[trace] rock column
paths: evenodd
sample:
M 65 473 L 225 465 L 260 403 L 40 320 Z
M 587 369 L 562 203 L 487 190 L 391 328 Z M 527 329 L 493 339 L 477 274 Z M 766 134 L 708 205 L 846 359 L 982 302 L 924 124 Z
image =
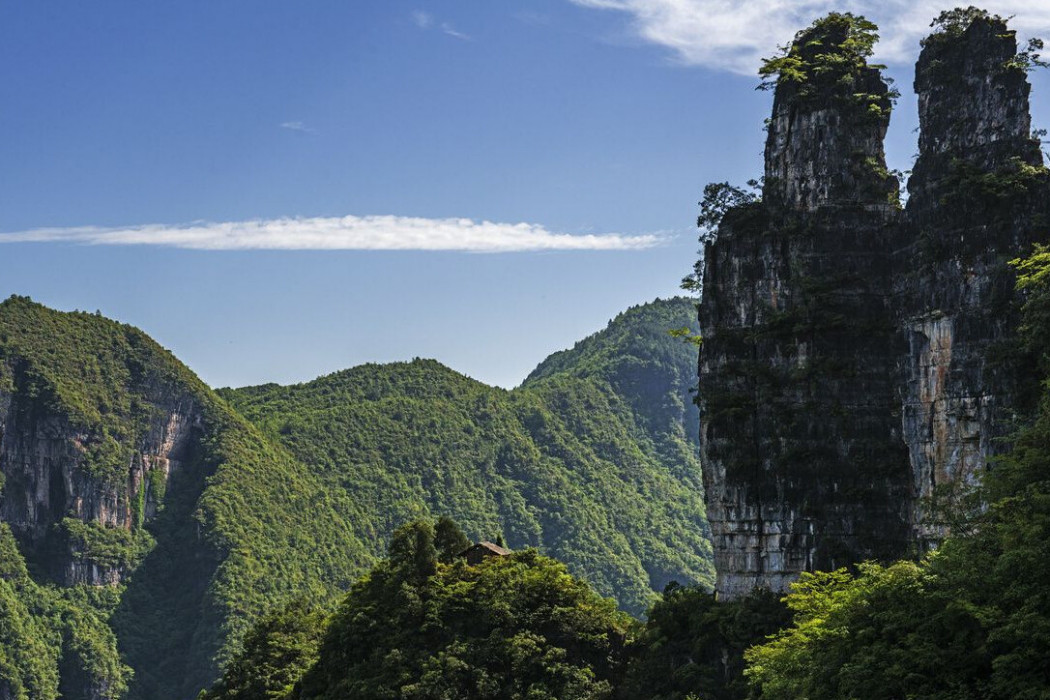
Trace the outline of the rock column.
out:
M 860 61 L 840 75 L 810 74 L 800 81 L 778 81 L 766 147 L 764 202 L 730 212 L 705 254 L 707 260 L 700 314 L 704 343 L 700 361 L 701 447 L 720 596 L 732 598 L 759 586 L 782 590 L 802 571 L 840 567 L 863 559 L 894 557 L 907 547 L 909 511 L 907 458 L 900 433 L 895 370 L 903 351 L 891 308 L 892 256 L 900 231 L 895 179 L 886 171 L 882 142 L 891 112 L 887 86 L 877 70 Z M 800 35 L 791 51 L 806 66 L 847 38 L 841 25 L 829 24 Z

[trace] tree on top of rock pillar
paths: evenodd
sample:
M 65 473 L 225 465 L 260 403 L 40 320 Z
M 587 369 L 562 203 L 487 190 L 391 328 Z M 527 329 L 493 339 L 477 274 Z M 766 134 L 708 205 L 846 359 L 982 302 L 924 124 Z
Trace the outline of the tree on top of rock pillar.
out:
M 1022 194 L 1034 184 L 1045 180 L 1039 141 L 1031 132 L 1028 70 L 1045 64 L 1035 52 L 1043 45 L 1039 39 L 1029 40 L 1027 49 L 1018 53 L 1016 33 L 1009 29 L 1006 19 L 972 7 L 944 12 L 933 22 L 934 32 L 922 41 L 922 50 L 916 66 L 915 89 L 918 95 L 920 133 L 918 158 L 909 183 L 909 209 L 913 214 L 936 210 L 940 204 L 950 204 L 952 211 L 969 220 L 977 213 L 982 218 L 1002 200 Z M 981 207 L 973 213 L 959 203 Z
M 896 93 L 881 76 L 880 67 L 867 63 L 878 37 L 876 25 L 861 17 L 846 13 L 831 13 L 797 34 L 794 40 L 779 56 L 766 60 L 760 71 L 765 89 L 776 89 L 766 146 L 764 200 L 771 204 L 809 212 L 824 206 L 897 206 L 898 182 L 886 168 L 883 142 Z

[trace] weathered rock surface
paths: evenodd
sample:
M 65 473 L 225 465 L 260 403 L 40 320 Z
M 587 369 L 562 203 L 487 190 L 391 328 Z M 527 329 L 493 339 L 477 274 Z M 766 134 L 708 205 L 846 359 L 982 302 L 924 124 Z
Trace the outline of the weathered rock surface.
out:
M 897 285 L 901 306 L 900 326 L 911 348 L 903 364 L 904 437 L 909 449 L 914 499 L 920 503 L 933 496 L 937 488 L 972 483 L 989 458 L 1007 447 L 1003 440 L 1018 402 L 1017 392 L 1024 379 L 999 351 L 1017 325 L 1013 271 L 1004 261 L 1026 254 L 1045 231 L 1047 196 L 1046 178 L 1030 169 L 1043 163 L 1038 143 L 1030 134 L 1029 85 L 1024 71 L 1015 67 L 1016 39 L 1000 21 L 974 21 L 960 38 L 935 36 L 928 40 L 917 65 L 915 86 L 920 98 L 920 153 L 909 186 L 911 194 L 906 212 L 911 246 L 900 255 Z M 943 536 L 943 529 L 916 507 L 912 517 L 916 540 L 925 547 Z
M 102 533 L 130 532 L 152 518 L 157 512 L 169 480 L 178 472 L 194 438 L 199 436 L 201 419 L 193 397 L 176 393 L 162 382 L 135 388 L 144 399 L 140 415 L 150 417 L 140 430 L 124 470 L 102 474 L 91 468 L 93 453 L 105 439 L 98 431 L 77 422 L 39 396 L 33 379 L 16 369 L 12 372 L 14 385 L 10 390 L 0 389 L 0 470 L 4 485 L 0 497 L 0 521 L 7 522 L 18 539 L 29 562 L 62 584 L 118 585 L 128 573 L 126 566 L 107 557 L 100 562 L 66 531 L 64 524 L 70 518 L 99 528 Z
M 1026 253 L 1047 220 L 1048 192 L 1038 145 L 1029 135 L 1028 86 L 1024 70 L 1012 64 L 1017 44 L 1002 21 L 976 20 L 965 33 L 928 39 L 917 68 L 922 136 L 906 210 L 889 204 L 896 181 L 885 173 L 882 141 L 889 109 L 877 120 L 832 95 L 798 101 L 796 84 L 778 84 L 767 143 L 764 202 L 730 212 L 707 250 L 700 320 L 705 339 L 700 361 L 701 442 L 719 593 L 732 598 L 760 585 L 782 591 L 802 571 L 833 568 L 865 560 L 898 558 L 923 550 L 943 535 L 943 528 L 925 514 L 925 503 L 939 488 L 968 482 L 1002 446 L 1022 377 L 999 349 L 1017 326 L 1013 271 L 1006 261 Z M 847 91 L 885 95 L 885 87 L 874 68 L 857 69 Z

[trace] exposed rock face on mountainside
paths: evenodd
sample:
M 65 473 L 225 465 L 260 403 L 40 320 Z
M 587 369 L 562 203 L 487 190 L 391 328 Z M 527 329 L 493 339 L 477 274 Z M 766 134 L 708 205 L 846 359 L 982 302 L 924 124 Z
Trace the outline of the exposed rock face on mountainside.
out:
M 830 22 L 801 33 L 790 53 L 802 65 L 803 78 L 779 78 L 767 143 L 763 200 L 727 212 L 714 243 L 707 245 L 701 323 L 705 338 L 700 363 L 702 457 L 720 594 L 731 598 L 760 585 L 781 590 L 802 571 L 834 568 L 867 559 L 888 559 L 923 550 L 944 533 L 925 513 L 924 504 L 938 489 L 971 480 L 1007 433 L 1021 375 L 1004 350 L 1016 324 L 1011 259 L 1026 252 L 1047 221 L 1047 180 L 1037 142 L 1031 138 L 1025 67 L 1017 60 L 1014 34 L 997 18 L 980 18 L 965 27 L 948 28 L 927 40 L 916 70 L 922 133 L 907 208 L 895 204 L 896 179 L 886 171 L 881 140 L 889 117 L 888 91 L 877 70 L 861 60 L 837 63 L 830 76 L 813 68 L 815 54 L 845 53 L 843 23 Z
M 181 468 L 201 429 L 201 417 L 193 398 L 167 386 L 144 387 L 142 397 L 147 411 L 141 433 L 130 441 L 135 448 L 104 457 L 120 461 L 105 465 L 98 463 L 107 438 L 61 414 L 41 412 L 37 396 L 26 386 L 34 379 L 16 371 L 12 393 L 0 392 L 0 461 L 4 476 L 4 496 L 0 501 L 0 520 L 9 523 L 16 537 L 23 541 L 31 560 L 64 584 L 115 585 L 122 583 L 132 562 L 111 559 L 85 548 L 86 543 L 71 535 L 67 518 L 97 527 L 101 531 L 130 531 L 154 518 L 169 482 Z M 100 475 L 99 470 L 123 464 L 127 469 L 118 473 Z
M 318 599 L 336 595 L 369 560 L 358 541 L 342 527 L 329 501 L 307 467 L 267 441 L 172 356 L 137 329 L 92 314 L 55 312 L 25 298 L 13 297 L 0 305 L 0 545 L 0 571 L 18 571 L 14 577 L 0 576 L 0 628 L 13 631 L 11 639 L 1 634 L 0 690 L 17 690 L 14 697 L 169 698 L 192 697 L 213 679 L 246 627 L 274 602 L 301 592 Z
M 902 398 L 904 438 L 909 450 L 914 499 L 930 498 L 936 486 L 972 481 L 990 456 L 1006 450 L 1002 438 L 1022 399 L 1018 394 L 1026 377 L 1009 356 L 1008 343 L 1018 323 L 1014 272 L 1006 261 L 1029 253 L 1034 242 L 1047 240 L 1050 189 L 1038 141 L 1031 136 L 1028 81 L 1017 63 L 1015 36 L 999 21 L 976 21 L 961 36 L 935 35 L 928 40 L 916 67 L 916 89 L 920 98 L 920 151 L 909 186 L 910 196 L 904 219 L 907 246 L 897 254 L 898 329 L 908 342 L 908 352 L 899 366 L 903 371 Z M 939 527 L 926 522 L 922 510 L 913 507 L 911 520 L 920 543 L 938 539 Z

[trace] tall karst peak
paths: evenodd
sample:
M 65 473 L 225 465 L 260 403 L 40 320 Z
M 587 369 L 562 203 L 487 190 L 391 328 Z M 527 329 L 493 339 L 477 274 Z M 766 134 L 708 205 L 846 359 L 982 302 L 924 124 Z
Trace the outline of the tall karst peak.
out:
M 936 24 L 937 30 L 926 39 L 916 66 L 915 88 L 919 107 L 919 156 L 908 184 L 911 209 L 927 208 L 952 190 L 960 177 L 971 173 L 1018 172 L 1025 167 L 1043 164 L 1039 141 L 1032 136 L 1029 103 L 1030 85 L 1026 75 L 1031 63 L 1028 53 L 1018 53 L 1016 33 L 1008 28 L 1005 19 L 971 8 L 942 14 Z
M 700 358 L 701 446 L 719 592 L 731 598 L 759 586 L 782 590 L 803 571 L 826 570 L 869 559 L 894 559 L 924 550 L 944 532 L 923 507 L 936 492 L 969 482 L 1002 445 L 1026 372 L 1005 352 L 1017 327 L 1014 272 L 1005 261 L 1026 254 L 1047 228 L 1050 187 L 1029 127 L 1027 71 L 1033 56 L 1019 52 L 1005 21 L 975 9 L 942 14 L 916 68 L 922 130 L 920 157 L 909 185 L 911 199 L 903 212 L 895 203 L 896 180 L 885 171 L 882 142 L 892 97 L 876 68 L 867 64 L 877 29 L 860 18 L 832 14 L 801 33 L 783 56 L 767 62 L 762 71 L 776 91 L 766 153 L 766 178 L 762 216 L 726 215 L 715 240 L 707 245 L 700 319 L 704 340 Z
M 765 200 L 794 210 L 811 211 L 829 205 L 862 205 L 886 207 L 896 203 L 898 184 L 886 167 L 883 144 L 895 94 L 877 67 L 867 63 L 877 36 L 875 26 L 861 17 L 833 12 L 799 33 L 783 55 L 766 61 L 760 73 L 768 80 L 762 86 L 776 88 L 765 149 Z

